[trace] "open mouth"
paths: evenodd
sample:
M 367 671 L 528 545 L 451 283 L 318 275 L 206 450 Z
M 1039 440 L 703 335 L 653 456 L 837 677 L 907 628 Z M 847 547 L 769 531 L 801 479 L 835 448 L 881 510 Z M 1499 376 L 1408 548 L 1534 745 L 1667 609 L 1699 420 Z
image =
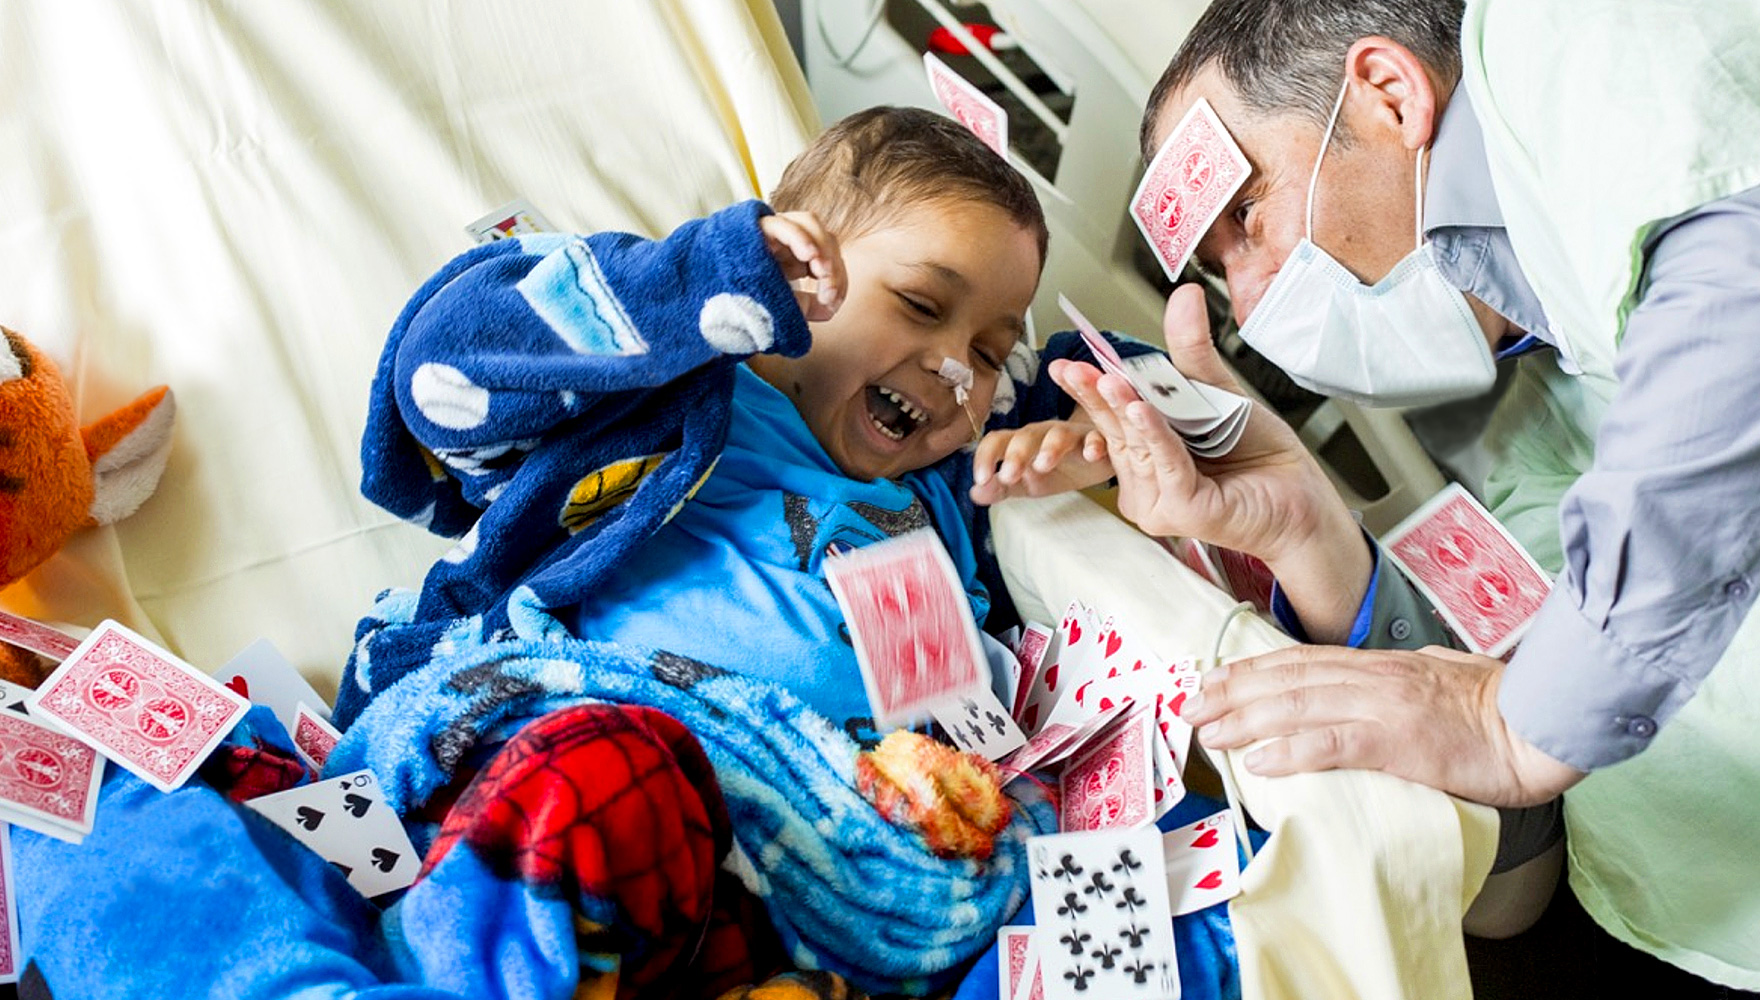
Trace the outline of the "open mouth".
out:
M 866 389 L 867 415 L 880 434 L 894 442 L 901 442 L 929 423 L 929 415 L 904 395 L 884 386 L 871 385 Z

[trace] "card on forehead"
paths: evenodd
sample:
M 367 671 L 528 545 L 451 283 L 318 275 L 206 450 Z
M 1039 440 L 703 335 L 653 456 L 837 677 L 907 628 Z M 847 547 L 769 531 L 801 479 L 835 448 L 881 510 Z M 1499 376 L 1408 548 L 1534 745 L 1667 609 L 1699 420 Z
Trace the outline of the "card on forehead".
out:
M 15 645 L 57 661 L 64 660 L 79 644 L 80 640 L 59 630 L 31 619 L 0 611 L 0 641 Z
M 1473 652 L 1498 658 L 1514 647 L 1552 589 L 1550 577 L 1480 504 L 1460 484 L 1451 484 L 1382 539 L 1382 546 Z
M 556 232 L 555 227 L 524 198 L 517 198 L 468 224 L 464 229 L 479 245 L 525 234 Z
M 1029 842 L 1029 874 L 1046 995 L 1053 1000 L 1178 1000 L 1181 993 L 1160 833 L 1152 825 L 1131 830 L 1111 830 L 1033 837 Z
M 291 735 L 298 729 L 297 710 L 303 702 L 326 720 L 330 717 L 326 703 L 311 685 L 267 638 L 256 640 L 224 664 L 215 674 L 225 685 L 254 704 L 269 708 Z
M 991 98 L 958 74 L 932 53 L 924 53 L 924 62 L 929 84 L 937 100 L 949 114 L 977 136 L 980 140 L 1005 160 L 1009 159 L 1007 116 L 1005 110 Z
M 321 772 L 331 752 L 340 741 L 341 734 L 310 706 L 302 702 L 296 707 L 295 724 L 291 734 L 296 751 L 317 771 Z
M 831 558 L 824 563 L 826 577 L 845 617 L 877 726 L 897 726 L 919 720 L 935 707 L 989 685 L 988 668 L 966 592 L 955 567 L 938 536 L 925 528 Z
M 1191 824 L 1166 833 L 1162 839 L 1168 891 L 1174 916 L 1179 916 L 1223 902 L 1239 894 L 1241 875 L 1234 828 L 1226 811 L 1217 813 Z
M 27 706 L 31 716 L 74 735 L 164 792 L 179 787 L 250 708 L 245 699 L 175 656 L 115 622 L 106 619 L 34 693 Z
M 363 770 L 247 801 L 246 805 L 265 817 L 335 866 L 362 896 L 373 897 L 412 885 L 420 867 L 420 859 L 395 812 L 387 804 L 371 771 Z
M 995 761 L 1013 752 L 1027 742 L 1027 738 L 1005 708 L 987 686 L 956 696 L 953 701 L 933 708 L 930 714 L 961 750 Z
M 1131 202 L 1131 214 L 1143 236 L 1153 248 L 1169 279 L 1177 283 L 1198 242 L 1250 175 L 1251 166 L 1206 99 L 1200 98 L 1177 124 L 1149 164 Z
M 1152 707 L 1140 707 L 1106 730 L 1092 745 L 1070 761 L 1060 776 L 1061 828 L 1064 832 L 1134 827 L 1154 820 L 1154 720 Z
M 0 911 L 4 911 L 6 924 L 5 933 L 0 939 L 0 983 L 16 983 L 19 976 L 21 957 L 17 904 L 14 894 L 14 881 L 10 831 L 4 824 L 0 824 Z
M 105 760 L 94 749 L 74 737 L 10 712 L 0 713 L 0 819 L 76 844 L 92 830 Z

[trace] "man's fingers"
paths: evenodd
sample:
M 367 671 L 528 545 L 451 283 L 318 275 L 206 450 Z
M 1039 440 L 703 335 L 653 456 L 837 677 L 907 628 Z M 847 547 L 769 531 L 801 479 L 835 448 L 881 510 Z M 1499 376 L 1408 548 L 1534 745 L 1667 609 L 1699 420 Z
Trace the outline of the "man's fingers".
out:
M 1212 339 L 1204 291 L 1201 285 L 1191 281 L 1176 288 L 1170 296 L 1163 317 L 1165 343 L 1172 363 L 1187 377 L 1236 392 L 1241 391 L 1237 381 L 1217 353 Z
M 1207 748 L 1230 749 L 1245 746 L 1262 739 L 1292 736 L 1367 718 L 1383 718 L 1390 706 L 1381 703 L 1391 692 L 1333 677 L 1318 680 L 1311 678 L 1276 690 L 1256 692 L 1256 696 L 1242 699 L 1236 694 L 1236 704 L 1231 710 L 1198 728 L 1199 739 Z M 1207 692 L 1204 701 L 1207 707 L 1211 699 Z
M 1307 731 L 1272 741 L 1246 755 L 1244 762 L 1249 771 L 1265 777 L 1336 769 L 1380 767 L 1388 758 L 1383 745 L 1383 734 L 1367 723 L 1352 722 Z
M 1258 700 L 1275 696 L 1296 687 L 1362 681 L 1396 672 L 1377 652 L 1327 646 L 1297 645 L 1252 658 L 1241 660 L 1212 669 L 1204 675 L 1200 694 L 1183 705 L 1182 717 L 1195 726 L 1203 726 Z

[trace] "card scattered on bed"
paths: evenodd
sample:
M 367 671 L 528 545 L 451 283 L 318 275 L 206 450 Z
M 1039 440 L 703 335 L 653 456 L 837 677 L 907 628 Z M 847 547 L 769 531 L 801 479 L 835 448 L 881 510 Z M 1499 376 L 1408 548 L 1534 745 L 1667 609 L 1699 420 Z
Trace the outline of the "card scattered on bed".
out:
M 214 679 L 114 621 L 106 620 L 45 680 L 26 704 L 32 719 L 57 728 L 91 745 L 106 757 L 163 791 L 175 790 L 185 782 L 249 709 L 249 702 Z

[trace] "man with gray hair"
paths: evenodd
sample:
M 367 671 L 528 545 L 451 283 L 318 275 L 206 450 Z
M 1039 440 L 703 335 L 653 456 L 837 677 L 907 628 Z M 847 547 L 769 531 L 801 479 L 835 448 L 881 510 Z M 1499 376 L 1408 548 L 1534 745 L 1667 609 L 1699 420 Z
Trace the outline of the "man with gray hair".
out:
M 1208 100 L 1249 161 L 1252 173 L 1197 246 L 1197 265 L 1226 281 L 1243 338 L 1306 387 L 1370 404 L 1439 401 L 1488 391 L 1499 360 L 1517 367 L 1484 442 L 1496 465 L 1484 491 L 1495 516 L 1558 580 L 1509 663 L 1454 651 L 1427 605 L 1366 535 L 1287 425 L 1256 407 L 1240 445 L 1223 460 L 1197 460 L 1122 380 L 1073 363 L 1052 369 L 1106 435 L 1124 513 L 1150 533 L 1196 537 L 1263 558 L 1277 576 L 1276 612 L 1287 630 L 1314 643 L 1213 670 L 1187 713 L 1210 748 L 1258 747 L 1245 764 L 1265 775 L 1347 766 L 1382 769 L 1475 800 L 1513 808 L 1565 797 L 1572 888 L 1593 919 L 1616 938 L 1726 987 L 1760 989 L 1760 660 L 1760 615 L 1751 615 L 1760 567 L 1760 343 L 1760 8 L 1755 4 L 1648 0 L 1317 0 L 1218 0 L 1201 18 L 1153 92 L 1141 132 L 1149 156 L 1199 98 Z M 1174 362 L 1191 378 L 1233 387 L 1211 344 L 1198 288 L 1180 287 L 1169 301 L 1165 333 Z

